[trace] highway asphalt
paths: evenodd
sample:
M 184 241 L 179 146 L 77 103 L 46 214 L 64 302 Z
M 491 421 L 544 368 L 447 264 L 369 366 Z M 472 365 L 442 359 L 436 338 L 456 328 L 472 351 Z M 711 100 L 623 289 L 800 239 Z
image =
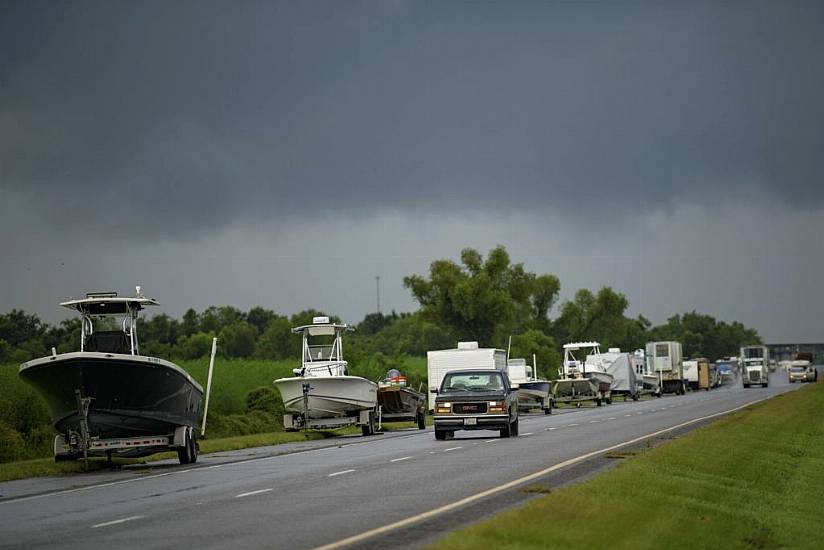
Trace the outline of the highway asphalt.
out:
M 559 471 L 575 469 L 575 459 L 615 446 L 678 426 L 682 430 L 706 421 L 708 417 L 801 387 L 788 384 L 782 372 L 773 374 L 770 387 L 743 389 L 739 382 L 713 391 L 578 409 L 558 410 L 551 415 L 522 415 L 518 438 L 500 439 L 496 432 L 458 432 L 453 440 L 436 441 L 431 429 L 396 432 L 368 437 L 350 437 L 202 456 L 196 465 L 155 464 L 108 472 L 0 483 L 0 548 L 100 548 L 114 546 L 132 548 L 316 548 L 389 525 L 380 533 L 353 541 L 362 547 L 379 539 L 381 548 L 393 546 L 392 532 L 415 527 L 421 539 L 406 537 L 396 547 L 413 547 L 427 540 L 424 523 L 413 523 L 427 513 L 430 521 L 453 516 L 457 526 L 473 519 L 463 514 L 448 516 L 456 510 L 480 506 L 489 513 L 505 501 L 502 486 L 517 487 L 542 479 L 554 467 Z M 440 510 L 465 498 L 468 502 Z M 474 496 L 489 490 L 485 498 Z

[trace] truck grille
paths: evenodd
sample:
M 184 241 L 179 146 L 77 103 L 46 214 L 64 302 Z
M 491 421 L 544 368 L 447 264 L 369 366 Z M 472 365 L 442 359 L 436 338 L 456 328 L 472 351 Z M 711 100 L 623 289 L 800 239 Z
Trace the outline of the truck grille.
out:
M 749 377 L 751 381 L 756 381 L 760 380 L 760 375 L 759 371 L 752 371 L 749 373 Z
M 453 414 L 482 414 L 487 412 L 487 402 L 479 402 L 477 403 L 457 403 L 453 404 Z

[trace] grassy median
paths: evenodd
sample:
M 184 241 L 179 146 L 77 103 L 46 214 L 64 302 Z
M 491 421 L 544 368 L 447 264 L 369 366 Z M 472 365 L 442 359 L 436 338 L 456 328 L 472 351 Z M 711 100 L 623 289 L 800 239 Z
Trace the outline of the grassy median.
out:
M 689 434 L 643 452 L 591 480 L 555 490 L 524 505 L 473 526 L 455 532 L 430 547 L 436 549 L 521 548 L 687 548 L 821 548 L 824 517 L 824 384 L 818 384 L 750 407 Z

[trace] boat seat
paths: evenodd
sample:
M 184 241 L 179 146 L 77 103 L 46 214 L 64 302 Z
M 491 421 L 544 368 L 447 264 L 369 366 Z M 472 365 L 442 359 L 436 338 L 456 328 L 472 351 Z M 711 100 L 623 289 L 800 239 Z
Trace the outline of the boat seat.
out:
M 122 331 L 118 330 L 112 331 L 97 331 L 87 336 L 84 343 L 84 350 L 92 352 L 127 354 L 131 353 L 129 341 L 126 334 Z

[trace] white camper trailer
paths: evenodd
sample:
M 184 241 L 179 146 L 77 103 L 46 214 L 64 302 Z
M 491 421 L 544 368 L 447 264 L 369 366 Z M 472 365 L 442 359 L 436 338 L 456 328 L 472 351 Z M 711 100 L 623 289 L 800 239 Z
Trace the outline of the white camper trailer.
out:
M 686 384 L 684 379 L 682 355 L 682 348 L 680 342 L 672 341 L 662 341 L 658 342 L 647 342 L 646 347 L 646 357 L 654 372 L 660 376 L 661 393 L 675 393 L 682 396 L 685 392 Z
M 458 342 L 457 349 L 427 351 L 428 384 L 428 409 L 433 411 L 436 395 L 433 391 L 440 387 L 444 376 L 447 372 L 455 370 L 478 369 L 494 369 L 507 370 L 507 359 L 505 350 L 490 348 L 479 348 L 478 342 Z

